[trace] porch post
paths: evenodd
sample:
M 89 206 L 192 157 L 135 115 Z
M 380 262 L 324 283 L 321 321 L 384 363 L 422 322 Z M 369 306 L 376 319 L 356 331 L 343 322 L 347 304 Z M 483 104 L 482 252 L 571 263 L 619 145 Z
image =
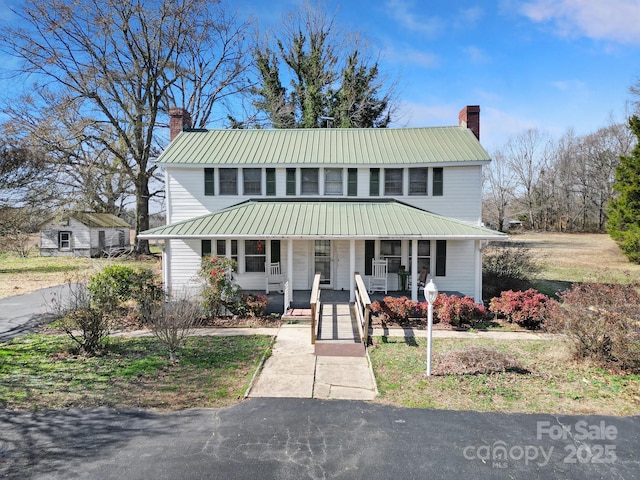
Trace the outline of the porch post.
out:
M 474 251 L 475 255 L 475 266 L 474 264 L 475 272 L 474 270 L 475 278 L 475 286 L 474 301 L 477 303 L 482 303 L 482 242 L 478 240 L 474 241 L 475 247 Z
M 350 239 L 349 243 L 350 249 L 350 259 L 349 268 L 350 276 L 349 278 L 350 302 L 355 302 L 355 270 L 356 272 L 355 261 L 356 254 L 355 251 L 355 239 Z
M 417 269 L 418 267 L 418 240 L 414 238 L 411 241 L 411 248 L 412 252 L 411 257 L 412 259 L 410 269 L 412 281 L 411 290 L 411 297 L 412 301 L 418 301 L 418 284 L 419 274 Z
M 287 239 L 287 277 L 289 289 L 289 298 L 293 300 L 293 280 L 292 282 L 293 276 L 293 239 Z

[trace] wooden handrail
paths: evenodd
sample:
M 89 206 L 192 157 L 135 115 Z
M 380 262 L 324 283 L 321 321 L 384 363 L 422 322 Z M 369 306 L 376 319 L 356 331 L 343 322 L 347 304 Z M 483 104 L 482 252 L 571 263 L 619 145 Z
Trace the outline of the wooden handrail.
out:
M 355 309 L 357 318 L 357 322 L 361 335 L 362 341 L 366 347 L 369 343 L 370 311 L 371 307 L 371 301 L 363 280 L 360 274 L 356 271 L 355 276 Z
M 320 297 L 320 281 L 321 275 L 320 273 L 316 273 L 313 281 L 310 300 L 311 316 L 311 343 L 315 345 L 317 333 L 317 327 L 319 323 L 319 317 L 321 308 Z

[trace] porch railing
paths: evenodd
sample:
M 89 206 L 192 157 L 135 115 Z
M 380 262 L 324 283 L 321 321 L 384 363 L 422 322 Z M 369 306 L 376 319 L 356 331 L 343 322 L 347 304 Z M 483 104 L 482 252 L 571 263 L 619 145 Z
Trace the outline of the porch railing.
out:
M 355 275 L 355 303 L 354 307 L 356 314 L 357 322 L 361 335 L 362 341 L 366 347 L 369 343 L 369 335 L 371 302 L 364 282 L 360 274 L 356 272 Z
M 311 343 L 315 345 L 317 333 L 317 329 L 319 322 L 320 312 L 321 308 L 320 297 L 320 280 L 321 274 L 317 272 L 314 277 L 311 293 L 310 301 L 311 315 Z

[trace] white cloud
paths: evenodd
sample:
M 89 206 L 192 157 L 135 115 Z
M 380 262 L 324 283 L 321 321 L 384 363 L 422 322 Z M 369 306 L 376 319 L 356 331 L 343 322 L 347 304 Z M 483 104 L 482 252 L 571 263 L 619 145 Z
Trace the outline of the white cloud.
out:
M 462 49 L 467 55 L 472 63 L 477 64 L 485 64 L 490 62 L 490 58 L 488 54 L 483 50 L 475 46 L 469 46 Z
M 605 1 L 595 0 L 535 0 L 525 4 L 521 10 L 524 15 L 535 22 L 549 22 L 553 23 L 558 33 L 564 36 L 584 36 L 598 40 L 606 40 L 626 44 L 640 44 L 640 0 L 609 0 Z
M 415 2 L 403 0 L 390 0 L 386 2 L 386 8 L 391 17 L 398 21 L 403 28 L 413 31 L 425 34 L 429 36 L 436 36 L 443 28 L 443 21 L 437 17 L 428 17 L 417 15 L 412 10 Z
M 556 80 L 549 83 L 555 88 L 563 92 L 572 92 L 583 91 L 587 88 L 585 83 L 579 80 Z
M 436 54 L 429 52 L 416 49 L 405 45 L 398 47 L 390 45 L 383 50 L 383 57 L 387 62 L 391 62 L 403 65 L 433 69 L 439 66 L 440 60 Z

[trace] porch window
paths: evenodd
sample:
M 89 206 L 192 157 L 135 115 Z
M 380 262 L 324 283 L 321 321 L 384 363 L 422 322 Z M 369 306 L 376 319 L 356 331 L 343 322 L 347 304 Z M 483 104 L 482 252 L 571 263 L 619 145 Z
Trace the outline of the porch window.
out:
M 215 186 L 214 173 L 215 169 L 211 168 L 204 168 L 204 192 L 205 196 L 213 196 L 215 193 Z
M 217 257 L 226 257 L 226 241 L 224 240 L 216 240 L 216 253 Z
M 433 175 L 432 196 L 443 196 L 443 168 L 433 168 Z
M 71 250 L 71 232 L 69 231 L 60 231 L 58 235 L 58 246 L 59 250 Z
M 369 196 L 379 196 L 380 182 L 380 168 L 370 168 L 370 191 Z
M 423 268 L 426 269 L 428 275 L 430 273 L 430 269 L 431 257 L 430 252 L 431 240 L 418 240 L 418 244 L 417 246 L 418 252 L 417 263 L 418 275 L 422 270 Z M 408 270 L 410 270 L 412 265 L 413 266 L 411 252 L 409 258 L 409 263 Z
M 266 259 L 265 250 L 266 240 L 245 240 L 245 271 L 248 273 L 265 273 L 265 265 Z
M 342 169 L 338 168 L 326 168 L 325 171 L 325 195 L 342 195 L 343 191 Z
M 286 168 L 286 195 L 291 196 L 296 196 L 296 168 Z
M 262 172 L 260 168 L 244 168 L 243 171 L 243 189 L 244 195 L 261 195 L 262 191 L 261 189 L 262 185 L 262 178 L 261 174 Z
M 409 168 L 409 195 L 427 195 L 428 191 L 428 168 Z
M 388 265 L 388 273 L 397 273 L 401 264 L 401 240 L 381 240 L 380 245 L 380 254 L 383 259 L 387 259 Z
M 319 195 L 319 168 L 301 168 L 301 195 Z
M 384 192 L 385 196 L 399 195 L 403 194 L 403 168 L 390 168 L 385 170 L 385 190 Z
M 446 256 L 447 244 L 446 240 L 436 240 L 436 276 L 446 276 Z
M 276 176 L 274 168 L 266 168 L 266 196 L 276 196 Z
M 237 174 L 237 168 L 220 168 L 219 171 L 219 187 L 220 195 L 238 195 Z
M 349 168 L 348 171 L 348 190 L 347 195 L 350 196 L 357 196 L 357 176 L 358 170 L 355 168 Z

